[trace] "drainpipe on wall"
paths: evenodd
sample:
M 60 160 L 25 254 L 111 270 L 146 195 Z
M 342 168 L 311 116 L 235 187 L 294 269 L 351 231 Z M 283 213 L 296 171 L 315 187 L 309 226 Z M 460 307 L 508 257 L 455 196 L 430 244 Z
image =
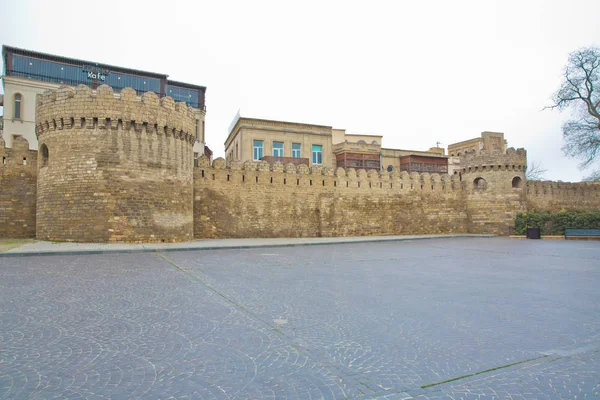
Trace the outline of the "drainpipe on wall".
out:
M 383 171 L 382 158 L 382 152 L 380 151 L 379 155 L 380 167 L 380 171 Z

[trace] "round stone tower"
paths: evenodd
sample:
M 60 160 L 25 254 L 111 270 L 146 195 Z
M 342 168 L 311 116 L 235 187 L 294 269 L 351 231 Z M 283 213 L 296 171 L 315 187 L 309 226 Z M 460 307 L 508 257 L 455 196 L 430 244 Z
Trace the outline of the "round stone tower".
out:
M 81 84 L 76 88 L 63 87 L 38 95 L 36 106 L 36 132 L 39 140 L 36 226 L 38 239 L 45 240 L 89 242 L 171 242 L 193 240 L 193 151 L 195 119 L 193 110 L 184 103 L 176 103 L 169 97 L 160 99 L 151 91 L 138 98 L 134 89 L 126 88 L 116 95 L 110 86 L 102 85 L 95 91 Z
M 509 148 L 504 151 L 499 150 L 490 154 L 485 151 L 467 153 L 461 157 L 461 169 L 454 172 L 459 175 L 466 194 L 467 208 L 467 227 L 469 233 L 489 233 L 503 235 L 508 235 L 510 227 L 514 226 L 514 221 L 517 213 L 524 211 L 526 206 L 525 195 L 525 175 L 527 162 L 525 149 L 519 149 Z

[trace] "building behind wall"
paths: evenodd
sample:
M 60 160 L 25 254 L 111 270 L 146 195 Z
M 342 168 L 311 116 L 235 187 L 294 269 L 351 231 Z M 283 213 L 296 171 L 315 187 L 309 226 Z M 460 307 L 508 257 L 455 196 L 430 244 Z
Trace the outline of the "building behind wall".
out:
M 241 162 L 248 161 L 267 161 L 271 164 L 278 162 L 285 164 L 292 163 L 298 165 L 303 164 L 308 166 L 317 165 L 331 168 L 333 164 L 332 142 L 332 127 L 320 125 L 240 117 L 233 123 L 225 144 L 226 162 L 237 161 Z
M 267 161 L 271 166 L 275 163 L 315 166 L 321 166 L 329 168 L 349 168 L 380 171 L 384 169 L 389 172 L 401 170 L 401 158 L 405 156 L 418 155 L 424 171 L 447 173 L 447 159 L 443 148 L 431 148 L 427 151 L 422 151 L 382 148 L 383 135 L 349 134 L 343 129 L 336 129 L 329 126 L 241 117 L 237 115 L 231 125 L 229 134 L 225 144 L 226 162 Z
M 27 140 L 31 150 L 39 148 L 35 129 L 36 95 L 50 89 L 57 89 L 60 85 L 77 86 L 82 84 L 96 90 L 102 83 L 112 87 L 116 94 L 126 87 L 133 88 L 139 97 L 146 92 L 154 92 L 160 97 L 170 96 L 177 102 L 184 102 L 194 109 L 196 121 L 194 133 L 195 137 L 194 150 L 196 158 L 210 151 L 206 148 L 205 127 L 206 106 L 205 101 L 206 87 L 170 80 L 166 74 L 143 71 L 21 49 L 3 45 L 2 54 L 4 65 L 3 78 L 4 96 L 4 139 L 8 148 L 12 148 L 14 137 L 21 136 Z
M 507 142 L 504 138 L 504 134 L 500 132 L 483 131 L 479 137 L 451 144 L 448 147 L 449 160 L 448 173 L 451 174 L 459 173 L 461 162 L 461 158 L 468 154 L 482 155 L 489 154 L 504 154 L 507 149 Z

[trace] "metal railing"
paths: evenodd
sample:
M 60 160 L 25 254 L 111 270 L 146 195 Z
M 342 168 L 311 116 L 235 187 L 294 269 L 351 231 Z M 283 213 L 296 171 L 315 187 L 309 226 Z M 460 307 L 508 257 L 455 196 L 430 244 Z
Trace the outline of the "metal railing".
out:
M 98 86 L 105 83 L 97 80 L 96 82 L 86 79 L 69 79 L 61 77 L 55 77 L 47 75 L 36 74 L 27 72 L 12 70 L 6 70 L 7 76 L 11 76 L 24 78 L 59 84 L 62 84 L 72 86 L 77 86 L 82 84 L 91 88 L 96 84 Z M 206 105 L 201 105 L 197 102 L 186 100 L 185 103 L 194 108 L 206 111 Z M 129 86 L 123 86 L 111 85 L 111 86 L 116 93 Z M 133 88 L 136 92 L 136 94 L 140 96 L 144 93 L 152 91 L 150 90 L 146 90 Z M 167 93 L 159 93 L 155 92 L 160 98 L 169 96 Z

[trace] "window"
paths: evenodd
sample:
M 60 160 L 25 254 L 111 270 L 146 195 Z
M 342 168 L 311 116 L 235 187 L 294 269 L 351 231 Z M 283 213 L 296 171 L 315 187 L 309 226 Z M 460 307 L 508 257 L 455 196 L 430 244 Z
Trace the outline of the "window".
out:
M 514 177 L 512 181 L 512 187 L 515 188 L 521 188 L 523 185 L 523 180 L 519 177 Z
M 367 143 L 363 140 L 358 140 L 358 142 L 356 143 L 361 144 L 365 144 Z
M 371 144 L 376 145 L 378 145 L 378 143 L 375 139 L 374 142 L 373 140 Z
M 46 167 L 48 164 L 49 153 L 48 148 L 45 143 L 40 146 L 40 151 L 42 158 L 42 167 Z
M 253 160 L 255 161 L 259 161 L 263 156 L 263 141 L 261 140 L 254 140 L 253 143 Z
M 479 177 L 475 179 L 473 183 L 474 183 L 474 188 L 477 190 L 485 190 L 487 187 L 487 182 L 481 177 Z
M 313 164 L 322 164 L 322 146 L 320 145 L 312 145 L 312 160 Z
M 190 106 L 197 108 L 199 107 L 199 94 L 198 90 L 179 87 L 171 85 L 167 85 L 166 88 L 168 96 L 172 97 L 174 101 L 179 102 L 186 102 Z
M 14 119 L 21 119 L 22 109 L 22 95 L 18 93 L 14 95 Z
M 199 141 L 199 121 L 197 120 L 195 120 L 195 135 L 196 141 Z
M 205 142 L 205 122 L 203 119 L 202 124 L 202 140 L 200 141 Z
M 387 172 L 393 172 L 394 169 L 392 165 L 388 165 L 387 170 Z
M 278 157 L 283 157 L 284 151 L 284 143 L 282 142 L 273 142 L 273 156 Z
M 239 159 L 238 143 L 237 142 L 235 146 L 236 150 L 236 160 Z
M 292 157 L 295 158 L 300 158 L 301 156 L 301 144 L 299 143 L 293 143 L 292 146 Z

